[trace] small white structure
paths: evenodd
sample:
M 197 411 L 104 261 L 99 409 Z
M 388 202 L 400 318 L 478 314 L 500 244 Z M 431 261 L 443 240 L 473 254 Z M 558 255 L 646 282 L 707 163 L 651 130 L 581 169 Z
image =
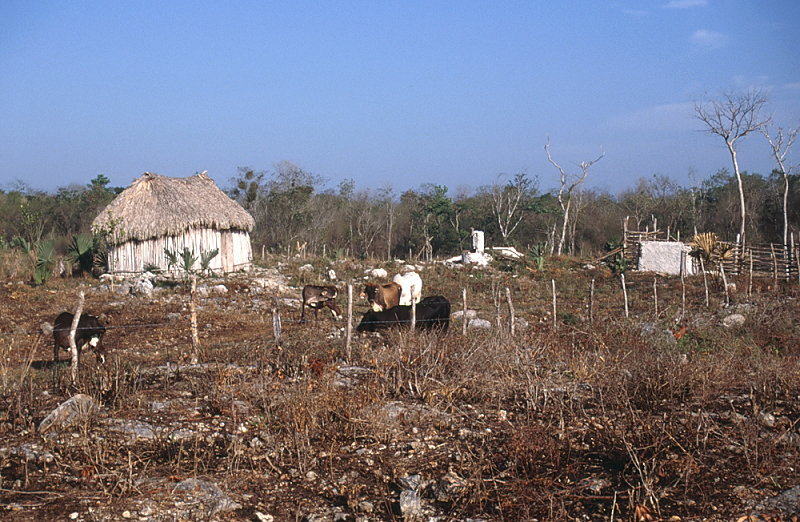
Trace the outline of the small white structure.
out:
M 694 275 L 696 272 L 692 257 L 688 255 L 691 250 L 690 246 L 681 242 L 667 241 L 642 241 L 640 244 L 640 251 L 638 271 L 653 272 L 671 275 L 680 275 L 681 271 L 681 258 L 684 262 L 685 275 Z
M 461 256 L 453 257 L 446 260 L 446 263 L 451 265 L 460 264 L 464 266 L 471 264 L 474 264 L 483 267 L 487 266 L 493 261 L 492 256 L 486 253 L 476 253 L 468 251 L 464 251 Z
M 524 254 L 523 254 L 518 251 L 513 247 L 492 247 L 491 249 L 494 255 L 499 258 L 503 258 L 511 260 L 518 260 L 524 258 Z
M 484 243 L 484 232 L 482 231 L 471 229 L 472 248 L 473 252 L 478 253 L 483 253 L 485 248 Z

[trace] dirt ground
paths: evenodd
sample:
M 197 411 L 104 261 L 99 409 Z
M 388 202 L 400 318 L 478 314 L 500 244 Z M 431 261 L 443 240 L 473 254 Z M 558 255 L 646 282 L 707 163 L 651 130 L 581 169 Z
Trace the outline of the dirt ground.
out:
M 475 329 L 464 338 L 457 318 L 443 340 L 430 335 L 356 338 L 347 354 L 343 329 L 325 310 L 305 325 L 292 301 L 305 278 L 289 266 L 283 286 L 267 287 L 249 278 L 202 282 L 197 314 L 201 363 L 191 364 L 191 300 L 186 286 L 160 288 L 151 296 L 123 295 L 96 280 L 69 280 L 38 287 L 14 281 L 0 286 L 0 347 L 3 394 L 0 415 L 0 517 L 4 520 L 131 520 L 734 520 L 751 515 L 767 520 L 795 520 L 800 512 L 800 377 L 797 289 L 788 284 L 773 295 L 769 282 L 756 282 L 757 298 L 738 294 L 726 308 L 722 292 L 713 291 L 711 307 L 705 308 L 703 284 L 695 279 L 682 308 L 680 280 L 660 280 L 661 311 L 653 312 L 653 275 L 629 275 L 632 320 L 623 320 L 615 277 L 607 272 L 557 274 L 565 293 L 554 329 L 548 278 L 501 273 L 497 276 L 423 274 L 427 291 L 446 294 L 460 311 L 460 286 L 472 283 L 470 308 L 492 323 L 501 302 L 493 293 L 497 280 L 513 287 L 518 326 L 515 336 Z M 98 365 L 90 350 L 83 354 L 78 384 L 72 385 L 67 364 L 53 365 L 52 338 L 38 332 L 60 312 L 74 310 L 79 291 L 85 292 L 84 313 L 105 314 L 107 363 Z M 61 403 L 78 394 L 88 395 L 98 408 L 74 425 L 40 432 L 40 422 Z M 281 296 L 282 346 L 275 345 L 272 311 L 274 294 Z M 588 323 L 588 280 L 598 280 L 593 321 Z M 741 326 L 721 325 L 733 313 L 744 316 Z M 356 301 L 356 318 L 366 306 Z

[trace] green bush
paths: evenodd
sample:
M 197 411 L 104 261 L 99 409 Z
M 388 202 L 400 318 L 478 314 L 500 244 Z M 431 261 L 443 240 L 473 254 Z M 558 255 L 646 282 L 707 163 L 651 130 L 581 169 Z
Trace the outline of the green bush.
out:
M 67 260 L 82 273 L 91 273 L 96 264 L 97 256 L 100 250 L 101 242 L 100 238 L 91 234 L 77 234 L 72 237 L 72 241 L 67 248 Z

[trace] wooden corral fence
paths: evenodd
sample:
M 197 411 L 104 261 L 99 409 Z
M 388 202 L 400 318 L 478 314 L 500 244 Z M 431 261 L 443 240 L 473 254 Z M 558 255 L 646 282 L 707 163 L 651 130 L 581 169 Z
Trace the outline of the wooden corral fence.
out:
M 788 280 L 797 278 L 800 261 L 800 237 L 795 241 L 795 234 L 790 234 L 790 245 L 770 243 L 766 244 L 751 244 L 746 246 L 746 252 L 742 251 L 741 244 L 737 242 L 718 242 L 722 245 L 729 247 L 731 252 L 723 262 L 723 270 L 729 274 L 747 274 L 752 272 L 753 276 Z M 668 228 L 666 232 L 657 228 L 657 221 L 653 220 L 653 229 L 647 228 L 643 231 L 628 229 L 628 217 L 623 221 L 623 243 L 621 247 L 621 255 L 627 260 L 629 268 L 638 270 L 642 241 L 680 241 L 680 235 L 679 230 L 672 234 Z M 697 265 L 694 273 L 699 273 L 701 268 Z M 706 270 L 712 270 L 717 267 L 705 267 Z M 699 264 L 695 259 L 694 263 Z
M 628 229 L 629 217 L 626 217 L 623 221 L 623 239 L 621 247 L 621 253 L 631 269 L 637 270 L 641 253 L 641 243 L 645 241 L 680 241 L 680 232 L 676 230 L 674 235 L 669 229 L 665 232 L 657 228 L 657 220 L 653 220 L 652 231 L 648 225 L 644 231 Z
M 800 261 L 800 245 L 796 244 L 792 234 L 792 243 L 787 246 L 772 243 L 766 244 L 746 245 L 746 252 L 742 252 L 740 244 L 734 243 L 728 243 L 734 253 L 723 261 L 723 268 L 730 273 L 745 273 L 752 272 L 753 276 L 788 280 L 796 278 Z

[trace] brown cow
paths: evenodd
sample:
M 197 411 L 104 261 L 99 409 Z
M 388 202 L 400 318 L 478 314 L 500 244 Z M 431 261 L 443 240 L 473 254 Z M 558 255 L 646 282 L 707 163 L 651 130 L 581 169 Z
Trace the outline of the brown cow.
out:
M 338 289 L 334 286 L 305 285 L 303 289 L 302 296 L 303 300 L 302 304 L 301 323 L 305 322 L 304 316 L 306 306 L 311 307 L 315 312 L 315 321 L 318 317 L 318 309 L 328 307 L 333 313 L 334 319 L 338 320 L 341 316 L 341 312 L 336 303 L 335 299 L 338 294 Z
M 399 304 L 402 289 L 400 285 L 394 282 L 380 285 L 373 283 L 366 283 L 364 289 L 361 294 L 361 297 L 366 297 L 372 310 L 377 312 L 389 309 Z

